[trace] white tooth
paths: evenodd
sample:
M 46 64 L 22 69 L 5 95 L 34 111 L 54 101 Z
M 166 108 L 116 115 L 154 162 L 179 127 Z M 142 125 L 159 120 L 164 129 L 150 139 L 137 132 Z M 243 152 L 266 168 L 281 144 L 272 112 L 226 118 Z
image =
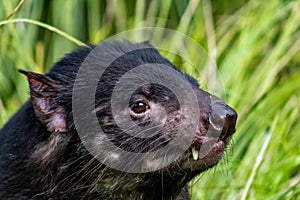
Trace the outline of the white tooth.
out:
M 192 150 L 192 154 L 193 158 L 195 161 L 199 159 L 198 158 L 199 153 L 193 146 Z

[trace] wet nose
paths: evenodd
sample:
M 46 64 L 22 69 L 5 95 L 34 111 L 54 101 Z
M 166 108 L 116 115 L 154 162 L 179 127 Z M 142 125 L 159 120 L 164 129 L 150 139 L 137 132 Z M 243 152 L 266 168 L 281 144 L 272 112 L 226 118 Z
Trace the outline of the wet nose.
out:
M 214 129 L 221 132 L 221 136 L 220 134 L 221 139 L 227 137 L 231 135 L 235 132 L 235 127 L 237 118 L 237 114 L 236 111 L 221 101 L 220 100 L 216 100 L 211 103 L 211 113 L 209 118 L 211 127 Z

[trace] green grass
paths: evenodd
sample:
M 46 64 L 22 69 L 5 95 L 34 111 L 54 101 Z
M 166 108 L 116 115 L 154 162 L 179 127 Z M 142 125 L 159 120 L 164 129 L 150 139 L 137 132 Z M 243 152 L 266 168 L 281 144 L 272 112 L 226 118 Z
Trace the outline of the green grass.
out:
M 17 72 L 18 68 L 39 72 L 46 72 L 52 64 L 68 52 L 77 48 L 78 44 L 71 37 L 77 38 L 79 41 L 97 43 L 119 32 L 142 26 L 155 26 L 177 30 L 189 36 L 206 48 L 210 56 L 216 63 L 221 74 L 226 92 L 226 102 L 237 110 L 239 117 L 236 135 L 222 162 L 215 168 L 197 177 L 192 183 L 192 196 L 194 200 L 235 199 L 300 199 L 300 93 L 300 2 L 279 0 L 267 1 L 221 1 L 197 0 L 185 1 L 177 0 L 151 1 L 141 0 L 137 1 L 111 0 L 82 0 L 48 1 L 26 0 L 12 16 L 10 16 L 20 1 L 0 1 L 0 24 L 7 20 L 25 18 L 45 23 L 46 27 L 26 22 L 11 23 L 0 26 L 0 128 L 28 98 L 28 88 L 25 78 Z M 197 57 L 197 52 L 191 47 L 191 57 Z M 53 30 L 50 26 L 56 27 L 58 31 Z M 172 45 L 172 41 L 167 41 Z

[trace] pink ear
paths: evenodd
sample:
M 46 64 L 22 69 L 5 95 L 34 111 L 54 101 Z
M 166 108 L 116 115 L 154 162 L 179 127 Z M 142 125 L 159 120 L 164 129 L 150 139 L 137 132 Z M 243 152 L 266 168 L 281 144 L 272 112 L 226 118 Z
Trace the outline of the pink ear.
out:
M 36 116 L 41 123 L 46 126 L 47 130 L 51 132 L 67 132 L 66 123 L 66 119 L 65 110 L 60 106 L 56 103 L 60 90 L 64 87 L 61 83 L 50 78 L 44 75 L 32 72 L 28 72 L 23 70 L 19 70 L 19 72 L 27 76 L 30 88 L 30 92 L 31 100 Z

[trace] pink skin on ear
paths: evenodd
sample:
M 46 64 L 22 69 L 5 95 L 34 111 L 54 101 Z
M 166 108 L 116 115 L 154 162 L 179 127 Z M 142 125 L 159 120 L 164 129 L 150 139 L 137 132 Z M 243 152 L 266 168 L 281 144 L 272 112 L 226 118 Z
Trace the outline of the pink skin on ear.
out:
M 50 78 L 44 75 L 32 72 L 28 72 L 23 70 L 19 70 L 19 72 L 27 76 L 30 88 L 30 92 L 31 100 L 34 110 L 36 116 L 39 121 L 46 127 L 49 132 L 67 132 L 66 121 L 65 110 L 61 106 L 57 106 L 56 101 L 60 91 L 64 87 L 61 83 Z

